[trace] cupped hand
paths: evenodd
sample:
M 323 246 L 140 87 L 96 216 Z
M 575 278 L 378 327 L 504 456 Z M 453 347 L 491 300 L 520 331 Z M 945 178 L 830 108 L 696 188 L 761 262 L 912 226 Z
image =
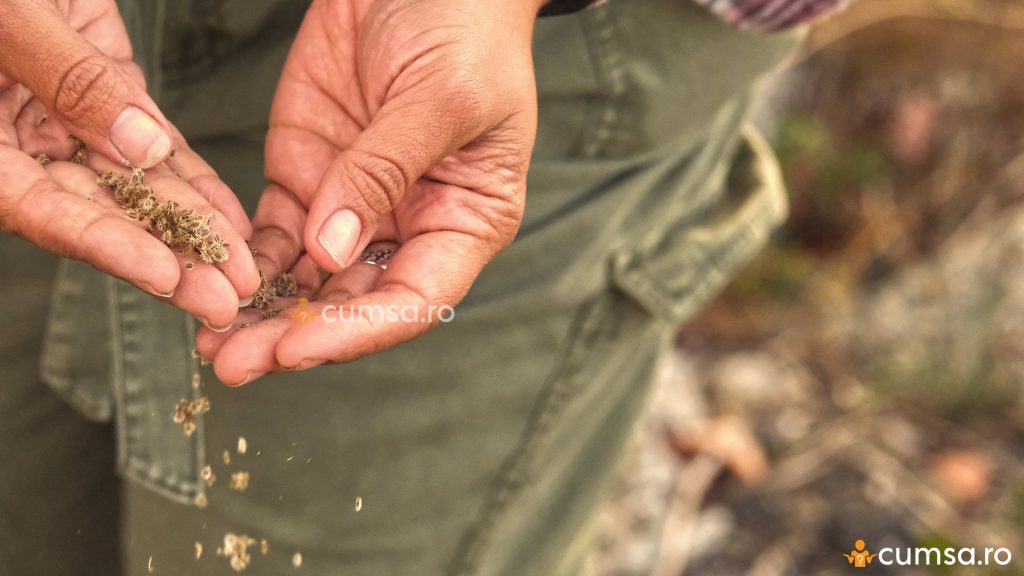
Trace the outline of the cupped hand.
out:
M 255 292 L 260 280 L 246 242 L 253 228 L 234 194 L 187 145 L 146 94 L 140 69 L 132 63 L 130 44 L 114 0 L 0 0 L 0 229 L 13 233 L 56 253 L 90 263 L 102 271 L 121 278 L 192 313 L 209 326 L 223 330 L 237 313 L 240 298 L 247 298 Z M 172 201 L 211 220 L 211 227 L 228 245 L 229 259 L 214 266 L 196 261 L 195 255 L 178 253 L 162 243 L 141 222 L 128 218 L 109 192 L 96 184 L 97 172 L 113 171 L 128 174 L 127 164 L 154 168 L 147 172 L 147 181 L 160 201 Z M 88 166 L 67 162 L 78 149 L 70 134 L 89 145 Z M 40 154 L 55 161 L 46 164 L 36 161 Z
M 218 376 L 228 384 L 246 383 L 265 373 L 352 360 L 418 336 L 437 321 L 382 321 L 373 314 L 346 315 L 347 321 L 329 322 L 318 312 L 327 306 L 401 312 L 407 318 L 427 319 L 462 300 L 482 268 L 513 240 L 523 214 L 528 163 L 536 131 L 536 100 L 531 51 L 532 27 L 540 2 L 519 0 L 315 0 L 306 16 L 284 68 L 273 105 L 266 149 L 266 174 L 270 182 L 254 217 L 257 263 L 270 279 L 292 269 L 310 300 L 308 322 L 296 322 L 287 314 L 221 335 L 201 331 L 197 343 L 201 354 L 214 360 Z M 396 249 L 387 270 L 355 263 L 369 243 L 376 240 L 394 241 Z M 334 275 L 322 283 L 317 268 Z M 252 312 L 244 312 L 239 323 L 249 323 Z

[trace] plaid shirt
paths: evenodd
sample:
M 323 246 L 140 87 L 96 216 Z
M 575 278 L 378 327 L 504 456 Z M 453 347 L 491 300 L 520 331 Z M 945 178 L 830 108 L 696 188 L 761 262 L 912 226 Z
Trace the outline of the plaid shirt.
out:
M 810 21 L 835 10 L 846 4 L 848 0 L 693 0 L 708 8 L 726 21 L 741 28 L 749 28 L 769 32 L 782 31 Z
M 741 28 L 753 29 L 769 32 L 782 31 L 808 22 L 845 5 L 850 0 L 692 0 L 706 7 L 729 23 Z M 542 16 L 570 13 L 588 6 L 602 3 L 606 0 L 552 0 L 539 11 Z

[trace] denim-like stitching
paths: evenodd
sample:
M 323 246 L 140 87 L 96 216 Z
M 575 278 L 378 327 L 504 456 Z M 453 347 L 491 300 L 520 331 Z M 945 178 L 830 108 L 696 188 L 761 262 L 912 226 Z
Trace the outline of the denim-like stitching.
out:
M 535 451 L 550 430 L 551 426 L 570 397 L 576 380 L 574 376 L 590 349 L 580 343 L 591 343 L 607 327 L 600 320 L 610 304 L 606 299 L 582 305 L 570 329 L 566 351 L 538 395 L 537 402 L 520 439 L 497 474 L 495 486 L 459 546 L 448 573 L 459 576 L 475 573 L 483 549 L 487 546 L 500 517 L 523 486 Z M 619 109 L 629 89 L 623 53 L 615 41 L 615 24 L 607 8 L 598 6 L 579 15 L 586 38 L 590 55 L 600 79 L 608 85 L 609 97 L 598 114 L 591 134 L 583 138 L 583 156 L 598 157 L 605 152 L 621 119 Z
M 59 263 L 56 277 L 49 304 L 50 313 L 47 319 L 46 331 L 40 356 L 40 374 L 43 381 L 75 407 L 81 411 L 89 418 L 95 421 L 106 421 L 112 416 L 111 398 L 105 401 L 95 399 L 83 391 L 65 369 L 59 367 L 52 361 L 54 349 L 67 349 L 72 343 L 71 330 L 75 321 L 69 316 L 53 312 L 61 308 L 61 301 L 65 300 L 76 290 L 82 290 L 81 283 L 76 281 L 69 271 L 70 262 L 62 258 Z
M 620 109 L 624 104 L 629 88 L 629 84 L 623 51 L 615 38 L 616 24 L 607 8 L 603 6 L 588 10 L 581 14 L 583 28 L 594 67 L 599 76 L 599 83 L 606 84 L 610 95 L 597 112 L 590 135 L 584 137 L 582 153 L 586 157 L 599 157 L 605 154 L 617 130 L 621 129 L 622 116 Z
M 134 451 L 143 438 L 136 416 L 139 406 L 136 400 L 142 392 L 142 386 L 137 380 L 143 360 L 138 343 L 144 329 L 140 301 L 144 297 L 133 288 L 125 286 L 111 280 L 111 293 L 114 300 L 112 308 L 112 327 L 114 342 L 114 365 L 115 387 L 118 409 L 118 462 L 122 473 L 163 495 L 182 503 L 192 503 L 197 495 L 203 491 L 198 472 L 203 455 L 202 444 L 203 433 L 201 421 L 197 423 L 197 429 L 189 440 L 195 461 L 195 477 L 180 477 L 169 470 L 162 469 L 157 454 L 144 458 Z M 193 390 L 192 399 L 197 394 Z
M 566 350 L 541 389 L 520 440 L 510 453 L 498 474 L 494 488 L 459 548 L 448 573 L 459 576 L 465 576 L 475 572 L 483 549 L 487 546 L 500 517 L 506 510 L 525 484 L 534 454 L 551 429 L 552 424 L 570 399 L 578 380 L 576 376 L 590 354 L 592 344 L 602 333 L 602 329 L 610 331 L 609 322 L 604 322 L 612 303 L 603 293 L 598 299 L 583 305 L 574 318 L 570 329 Z

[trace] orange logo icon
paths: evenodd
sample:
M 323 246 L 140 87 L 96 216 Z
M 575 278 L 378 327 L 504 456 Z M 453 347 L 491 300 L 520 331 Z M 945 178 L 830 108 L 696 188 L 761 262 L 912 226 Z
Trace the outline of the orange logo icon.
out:
M 856 568 L 864 568 L 871 563 L 878 554 L 872 554 L 866 549 L 866 545 L 864 541 L 858 538 L 855 543 L 855 549 L 848 554 L 843 554 L 847 561 Z
M 288 314 L 292 320 L 300 324 L 307 324 L 312 321 L 312 315 L 308 309 L 309 300 L 305 297 L 300 297 L 297 305 L 288 311 Z

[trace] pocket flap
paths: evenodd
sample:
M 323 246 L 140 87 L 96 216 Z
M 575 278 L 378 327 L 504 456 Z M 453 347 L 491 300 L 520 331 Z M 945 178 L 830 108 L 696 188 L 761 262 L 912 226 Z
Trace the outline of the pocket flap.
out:
M 687 224 L 669 229 L 653 247 L 645 250 L 624 250 L 612 257 L 612 279 L 619 288 L 634 298 L 656 317 L 674 325 L 682 324 L 704 303 L 720 290 L 738 268 L 752 258 L 765 243 L 773 230 L 786 216 L 788 210 L 785 189 L 778 163 L 768 142 L 750 125 L 743 128 L 743 139 L 736 154 L 732 159 L 727 176 L 715 201 L 708 208 L 705 216 L 698 225 Z

